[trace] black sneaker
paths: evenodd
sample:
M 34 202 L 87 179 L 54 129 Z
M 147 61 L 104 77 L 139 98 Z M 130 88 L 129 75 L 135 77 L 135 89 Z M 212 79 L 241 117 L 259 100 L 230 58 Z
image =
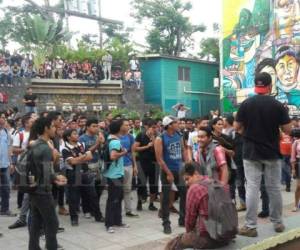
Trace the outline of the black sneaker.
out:
M 57 233 L 61 233 L 65 231 L 66 230 L 62 227 L 59 227 L 57 231 Z
M 137 206 L 137 211 L 142 211 L 143 210 L 142 206 L 142 203 L 139 199 Z
M 286 187 L 286 192 L 291 192 L 291 188 L 290 187 Z
M 159 209 L 157 208 L 152 204 L 150 204 L 148 209 L 151 211 L 156 211 Z
M 77 219 L 73 219 L 72 221 L 71 219 L 71 226 L 79 226 L 79 223 Z
M 269 217 L 269 213 L 267 212 L 261 211 L 258 215 L 259 218 L 265 218 Z
M 164 228 L 164 230 L 163 230 L 165 234 L 171 234 L 172 232 L 171 226 L 169 225 L 165 225 Z
M 8 227 L 8 229 L 15 229 L 19 228 L 26 227 L 27 223 L 23 221 L 19 220 L 16 221 L 16 222 Z
M 96 219 L 95 217 L 95 221 L 97 222 L 104 223 L 105 222 L 105 218 L 102 216 Z

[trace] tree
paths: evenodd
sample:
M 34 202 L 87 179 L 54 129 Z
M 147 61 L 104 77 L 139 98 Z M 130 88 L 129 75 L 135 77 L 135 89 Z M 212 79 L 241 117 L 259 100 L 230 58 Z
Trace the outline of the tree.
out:
M 197 32 L 203 32 L 207 28 L 203 25 L 192 25 L 186 14 L 192 9 L 192 4 L 189 2 L 184 3 L 180 0 L 167 0 L 163 1 L 159 0 L 133 0 L 132 4 L 135 11 L 133 15 L 139 23 L 145 20 L 151 21 L 152 27 L 148 32 L 146 39 L 150 46 L 150 52 L 165 54 L 175 56 L 179 56 L 181 52 L 185 51 L 193 45 L 192 35 Z
M 105 23 L 107 24 L 103 24 L 103 33 L 106 34 L 107 38 L 104 42 L 104 46 L 107 43 L 111 42 L 112 40 L 116 38 L 120 40 L 123 43 L 128 43 L 130 42 L 129 38 L 130 34 L 133 30 L 132 28 L 125 28 L 124 25 L 113 24 L 111 23 Z
M 4 16 L 0 21 L 0 39 L 1 49 L 4 50 L 5 50 L 6 46 L 7 45 L 10 38 L 10 36 L 14 27 L 14 22 L 13 24 L 12 16 L 8 13 L 10 12 L 6 12 L 4 15 Z
M 201 40 L 200 47 L 201 50 L 199 54 L 200 57 L 203 58 L 216 60 L 218 63 L 219 61 L 220 56 L 219 49 L 219 39 L 217 38 L 213 38 L 209 37 L 211 38 L 206 38 Z
M 27 14 L 20 15 L 15 18 L 16 22 L 15 28 L 12 34 L 12 38 L 23 46 L 25 50 L 33 52 L 35 56 L 35 65 L 39 65 L 44 62 L 45 57 L 51 54 L 54 47 L 62 43 L 67 41 L 71 38 L 71 34 L 65 31 L 63 26 L 63 22 L 61 19 L 57 21 L 52 18 L 48 18 L 46 19 L 42 16 L 38 14 L 33 15 Z

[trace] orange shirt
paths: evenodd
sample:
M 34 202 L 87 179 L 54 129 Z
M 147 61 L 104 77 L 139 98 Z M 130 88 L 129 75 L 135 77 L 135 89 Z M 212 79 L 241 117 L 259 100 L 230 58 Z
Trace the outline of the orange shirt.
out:
M 289 156 L 291 155 L 292 143 L 292 137 L 283 133 L 281 133 L 280 142 L 280 153 L 285 156 Z

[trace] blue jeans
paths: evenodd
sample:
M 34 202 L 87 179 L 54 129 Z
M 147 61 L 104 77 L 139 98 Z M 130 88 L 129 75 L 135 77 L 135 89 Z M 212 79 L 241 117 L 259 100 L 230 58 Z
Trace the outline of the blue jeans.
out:
M 282 167 L 282 181 L 286 186 L 287 187 L 289 188 L 291 184 L 291 171 L 290 156 L 283 156 Z
M 1 205 L 1 212 L 5 212 L 9 211 L 9 205 L 10 191 L 9 176 L 8 172 L 8 168 L 0 168 L 0 187 Z
M 36 107 L 26 106 L 25 107 L 25 112 L 26 114 L 31 113 L 37 113 L 37 108 Z

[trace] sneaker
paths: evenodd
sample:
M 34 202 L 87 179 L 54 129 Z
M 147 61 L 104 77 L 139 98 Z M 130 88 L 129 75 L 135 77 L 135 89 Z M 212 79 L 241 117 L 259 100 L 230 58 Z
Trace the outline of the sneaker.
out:
M 251 237 L 257 237 L 258 233 L 257 235 L 257 231 L 256 228 L 250 228 L 246 226 L 245 226 L 241 228 L 240 227 L 238 234 L 242 236 Z
M 113 227 L 108 227 L 107 230 L 108 233 L 115 233 L 115 231 Z
M 172 232 L 171 226 L 169 225 L 165 225 L 164 228 L 164 230 L 163 230 L 165 234 L 171 234 Z
M 16 221 L 16 222 L 8 227 L 8 229 L 15 229 L 19 228 L 26 227 L 27 223 L 23 221 L 19 220 Z
M 156 211 L 159 209 L 157 208 L 152 204 L 150 204 L 148 208 L 150 211 Z
M 286 187 L 286 192 L 291 192 L 291 188 L 290 187 Z
M 97 222 L 104 223 L 105 222 L 105 218 L 102 216 L 100 216 L 100 217 L 96 219 L 95 217 L 95 221 Z
M 69 211 L 64 207 L 59 207 L 59 212 L 58 210 L 59 215 L 64 215 L 65 216 L 69 215 Z
M 65 231 L 65 228 L 61 227 L 58 227 L 57 233 L 61 233 Z
M 267 212 L 261 211 L 258 215 L 259 218 L 265 218 L 269 217 L 269 213 Z
M 89 219 L 91 218 L 91 214 L 89 213 L 85 213 L 84 216 L 84 218 Z
M 246 211 L 246 205 L 244 204 L 240 204 L 239 208 L 238 206 L 237 208 L 237 212 Z
M 72 221 L 71 219 L 71 226 L 79 226 L 79 223 L 77 219 L 73 219 Z
M 16 217 L 17 215 L 17 214 L 10 211 L 5 211 L 7 212 L 0 212 L 0 216 L 12 217 Z
M 137 211 L 142 211 L 143 210 L 142 206 L 142 203 L 139 199 L 137 206 Z
M 276 223 L 274 226 L 274 228 L 275 232 L 280 233 L 284 231 L 285 230 L 285 226 L 281 223 Z
M 134 218 L 135 217 L 136 218 L 140 216 L 137 214 L 132 213 L 134 212 L 127 212 L 126 215 L 127 217 L 131 217 Z

